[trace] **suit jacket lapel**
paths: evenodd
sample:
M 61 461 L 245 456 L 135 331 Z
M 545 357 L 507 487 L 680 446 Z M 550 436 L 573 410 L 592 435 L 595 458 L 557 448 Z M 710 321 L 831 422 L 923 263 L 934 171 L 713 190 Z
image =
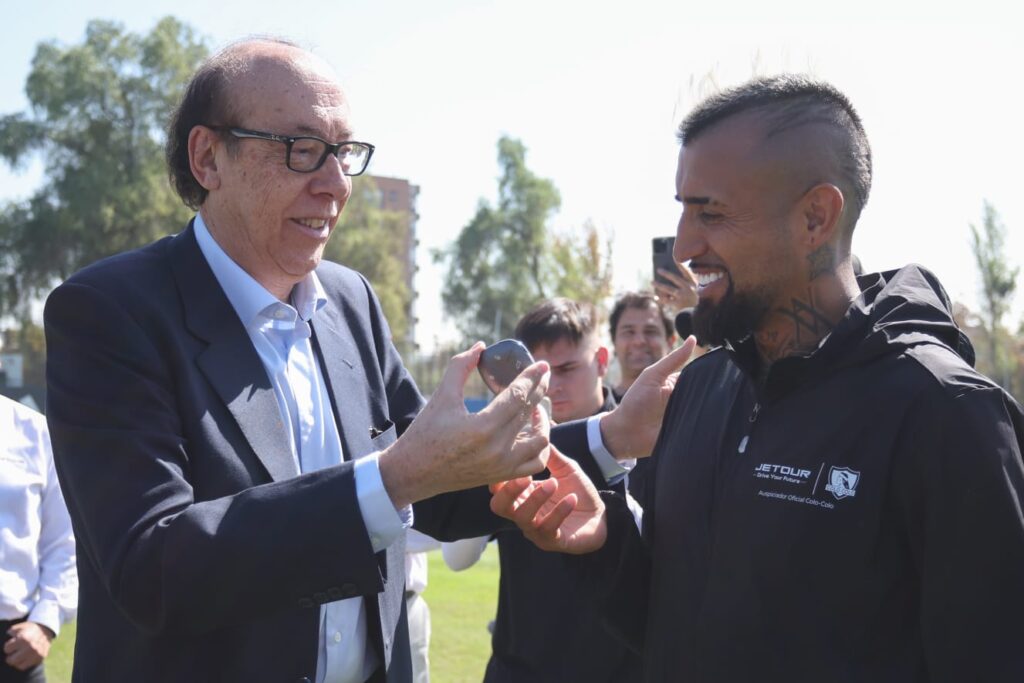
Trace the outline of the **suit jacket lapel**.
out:
M 319 351 L 320 362 L 331 399 L 332 408 L 342 445 L 344 459 L 350 460 L 367 452 L 364 442 L 369 440 L 358 430 L 361 424 L 366 431 L 370 423 L 369 407 L 365 405 L 365 379 L 361 371 L 356 372 L 359 355 L 356 344 L 335 303 L 329 300 L 327 305 L 312 318 L 312 325 L 315 348 Z M 345 411 L 339 410 L 339 402 L 345 402 Z
M 273 480 L 288 479 L 298 474 L 275 394 L 267 373 L 246 331 L 201 252 L 190 223 L 187 229 L 175 238 L 171 248 L 172 267 L 182 298 L 186 325 L 191 332 L 208 343 L 206 349 L 198 354 L 196 362 L 236 421 L 249 444 Z

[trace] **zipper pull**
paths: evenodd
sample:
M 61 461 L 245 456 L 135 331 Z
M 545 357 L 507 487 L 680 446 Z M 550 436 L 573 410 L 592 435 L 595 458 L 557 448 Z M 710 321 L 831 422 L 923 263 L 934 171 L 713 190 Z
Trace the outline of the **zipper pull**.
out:
M 756 402 L 751 414 L 748 418 L 748 422 L 752 424 L 756 421 L 760 410 L 760 404 Z M 738 453 L 741 454 L 745 453 L 749 440 L 750 436 L 749 433 L 744 436 L 739 445 L 738 449 Z

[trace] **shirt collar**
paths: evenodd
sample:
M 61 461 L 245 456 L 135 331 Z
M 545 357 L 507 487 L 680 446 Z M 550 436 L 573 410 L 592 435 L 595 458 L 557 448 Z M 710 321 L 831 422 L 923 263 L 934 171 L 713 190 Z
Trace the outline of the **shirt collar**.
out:
M 291 307 L 281 302 L 230 257 L 213 238 L 203 220 L 201 213 L 197 213 L 194 220 L 194 230 L 198 245 L 229 301 L 244 325 L 260 327 L 268 319 L 281 320 L 280 313 L 287 309 L 297 312 L 299 318 L 308 322 L 314 314 L 326 305 L 327 299 L 325 291 L 315 272 L 311 272 L 293 288 L 290 299 Z M 294 323 L 294 314 L 287 316 Z

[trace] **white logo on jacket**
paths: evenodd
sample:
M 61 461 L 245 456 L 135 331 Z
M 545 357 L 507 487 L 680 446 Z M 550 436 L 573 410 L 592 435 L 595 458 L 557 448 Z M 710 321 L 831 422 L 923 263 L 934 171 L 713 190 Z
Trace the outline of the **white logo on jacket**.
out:
M 831 466 L 829 474 L 829 479 L 830 483 L 825 487 L 827 491 L 831 492 L 836 499 L 842 499 L 848 497 L 852 497 L 856 495 L 856 488 L 860 478 L 860 473 L 844 467 L 839 467 Z

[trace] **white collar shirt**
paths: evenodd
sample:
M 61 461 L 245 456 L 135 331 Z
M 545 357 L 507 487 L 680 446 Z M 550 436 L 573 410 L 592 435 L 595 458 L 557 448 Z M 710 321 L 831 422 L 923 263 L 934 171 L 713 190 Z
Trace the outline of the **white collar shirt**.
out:
M 49 436 L 44 416 L 8 398 L 0 396 L 0 620 L 25 619 L 45 626 L 57 634 L 61 625 L 75 617 L 78 604 L 78 587 L 75 544 L 71 523 L 55 472 Z
M 342 463 L 342 447 L 329 396 L 311 341 L 313 315 L 330 304 L 316 273 L 311 272 L 293 288 L 289 304 L 280 301 L 227 255 L 210 233 L 201 215 L 197 214 L 194 221 L 194 230 L 199 247 L 246 330 L 270 378 L 284 422 L 288 426 L 296 475 Z M 321 607 L 316 683 L 363 683 L 380 664 L 377 654 L 367 646 L 367 623 L 365 598 L 358 597 L 327 603 Z M 356 491 L 363 517 L 375 551 L 383 549 L 402 533 L 411 520 L 411 512 L 405 510 L 399 515 L 384 490 L 376 455 L 355 460 Z

